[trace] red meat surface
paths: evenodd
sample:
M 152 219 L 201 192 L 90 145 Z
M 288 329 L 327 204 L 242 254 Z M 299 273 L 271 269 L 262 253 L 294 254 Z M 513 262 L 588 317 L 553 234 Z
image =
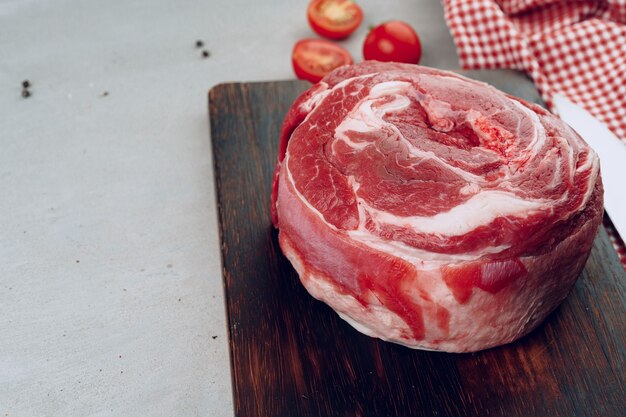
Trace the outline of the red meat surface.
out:
M 474 351 L 510 342 L 533 330 L 568 294 L 585 264 L 603 212 L 601 181 L 597 156 L 572 129 L 544 109 L 454 73 L 408 64 L 368 62 L 335 70 L 296 100 L 286 117 L 282 130 L 272 198 L 272 215 L 282 249 L 310 294 L 326 303 L 361 332 L 416 348 L 457 352 Z

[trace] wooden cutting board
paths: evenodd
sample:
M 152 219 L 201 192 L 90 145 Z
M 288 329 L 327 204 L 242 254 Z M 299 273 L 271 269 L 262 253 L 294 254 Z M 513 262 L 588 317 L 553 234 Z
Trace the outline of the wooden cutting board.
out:
M 626 277 L 604 229 L 600 230 L 587 265 L 574 290 L 563 304 L 534 332 L 513 344 L 473 354 L 451 354 L 413 350 L 362 335 L 340 319 L 330 308 L 308 295 L 288 261 L 281 253 L 270 219 L 270 194 L 281 122 L 291 103 L 309 85 L 300 81 L 221 84 L 209 91 L 209 105 L 223 266 L 224 288 L 228 320 L 235 417 L 338 416 L 455 416 L 504 416 L 509 417 L 556 416 L 626 416 Z M 528 100 L 538 102 L 539 98 L 532 84 L 522 75 L 509 71 L 481 71 L 468 74 Z

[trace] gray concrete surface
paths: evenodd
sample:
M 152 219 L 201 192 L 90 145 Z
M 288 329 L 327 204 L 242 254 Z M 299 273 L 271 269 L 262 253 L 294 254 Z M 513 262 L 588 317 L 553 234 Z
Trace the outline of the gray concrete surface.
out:
M 206 102 L 208 89 L 219 82 L 291 79 L 290 50 L 296 39 L 312 36 L 305 19 L 306 1 L 130 0 L 87 1 L 75 0 L 0 0 L 0 416 L 232 416 L 232 403 Z M 360 46 L 368 25 L 400 17 L 416 27 L 424 43 L 423 64 L 441 67 L 456 67 L 456 55 L 437 0 L 362 1 L 366 16 L 363 27 L 345 44 L 360 61 Z M 203 60 L 194 45 L 196 39 L 203 39 L 212 56 Z M 31 98 L 21 98 L 21 85 L 23 79 L 31 80 Z

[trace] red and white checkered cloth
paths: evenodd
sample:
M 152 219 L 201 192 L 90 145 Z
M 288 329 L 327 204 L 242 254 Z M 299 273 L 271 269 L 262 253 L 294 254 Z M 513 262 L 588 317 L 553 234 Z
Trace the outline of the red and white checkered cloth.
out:
M 489 68 L 512 68 L 522 70 L 531 76 L 547 104 L 552 109 L 552 98 L 557 92 L 585 109 L 605 124 L 626 144 L 626 0 L 443 0 L 445 17 L 457 47 L 461 66 L 466 69 Z M 626 249 L 614 228 L 610 225 L 607 229 L 626 269 Z

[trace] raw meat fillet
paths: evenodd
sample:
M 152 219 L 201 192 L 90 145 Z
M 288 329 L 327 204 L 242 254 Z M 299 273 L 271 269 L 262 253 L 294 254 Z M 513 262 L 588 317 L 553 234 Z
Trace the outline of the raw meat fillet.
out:
M 459 352 L 476 351 L 516 340 L 540 324 L 568 295 L 586 261 L 603 214 L 602 189 L 598 157 L 572 129 L 544 109 L 454 73 L 414 65 L 366 62 L 334 71 L 298 98 L 284 120 L 272 199 L 272 213 L 282 249 L 310 293 L 330 306 L 360 332 L 415 348 Z

